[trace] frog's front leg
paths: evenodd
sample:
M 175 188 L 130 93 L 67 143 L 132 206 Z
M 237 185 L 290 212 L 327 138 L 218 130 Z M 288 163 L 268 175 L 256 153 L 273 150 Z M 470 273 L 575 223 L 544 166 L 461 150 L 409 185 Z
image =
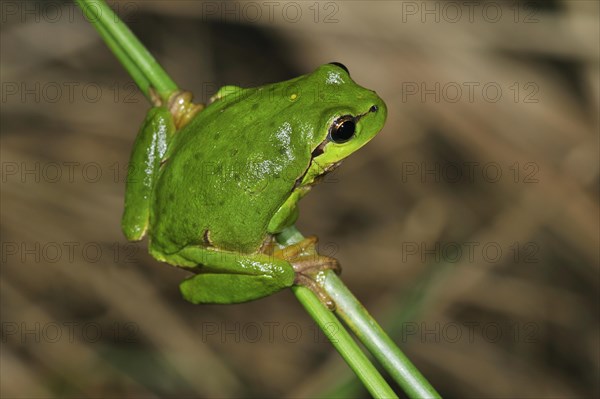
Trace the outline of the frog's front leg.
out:
M 157 106 L 150 109 L 138 134 L 135 141 L 129 163 L 125 199 L 125 208 L 122 220 L 122 230 L 129 241 L 137 241 L 143 238 L 148 227 L 151 196 L 160 167 L 165 160 L 165 154 L 174 134 L 185 126 L 204 108 L 204 104 L 196 104 L 192 102 L 192 93 L 184 91 L 177 91 L 172 94 L 166 104 L 161 105 L 162 101 L 158 97 L 155 92 L 151 91 L 154 97 L 154 101 Z
M 129 163 L 125 197 L 125 208 L 122 220 L 122 229 L 128 241 L 137 241 L 143 238 L 148 227 L 151 196 L 156 178 L 171 138 L 176 130 L 172 115 L 166 107 L 156 107 L 150 109 L 136 138 Z

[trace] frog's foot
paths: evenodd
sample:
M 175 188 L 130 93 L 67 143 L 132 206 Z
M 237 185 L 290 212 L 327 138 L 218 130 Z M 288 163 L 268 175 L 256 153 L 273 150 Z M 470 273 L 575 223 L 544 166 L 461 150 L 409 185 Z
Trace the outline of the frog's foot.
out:
M 192 101 L 193 96 L 191 92 L 179 90 L 173 93 L 170 97 L 166 106 L 172 115 L 177 130 L 179 130 L 189 123 L 197 113 L 201 111 L 205 108 L 205 104 L 194 104 Z
M 333 270 L 337 275 L 342 271 L 339 263 L 336 259 L 327 256 L 319 255 L 316 249 L 317 237 L 309 237 L 297 243 L 280 249 L 275 249 L 272 253 L 273 256 L 286 260 L 291 264 L 295 272 L 294 284 L 306 286 L 319 298 L 321 302 L 331 310 L 335 310 L 335 303 L 319 283 L 318 280 L 323 278 L 323 272 L 326 270 Z

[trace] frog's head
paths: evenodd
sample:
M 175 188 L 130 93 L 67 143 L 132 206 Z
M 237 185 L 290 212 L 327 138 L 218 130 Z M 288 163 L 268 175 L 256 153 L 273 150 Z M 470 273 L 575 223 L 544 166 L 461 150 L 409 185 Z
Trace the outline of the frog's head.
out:
M 322 66 L 308 76 L 315 84 L 319 91 L 319 100 L 315 105 L 319 107 L 320 121 L 317 125 L 319 130 L 314 133 L 312 145 L 312 157 L 310 166 L 302 178 L 297 181 L 297 186 L 311 186 L 321 177 L 337 167 L 343 159 L 363 146 L 375 136 L 382 128 L 386 120 L 387 110 L 385 103 L 375 92 L 364 88 L 356 84 L 350 77 L 348 69 L 340 63 L 330 63 Z

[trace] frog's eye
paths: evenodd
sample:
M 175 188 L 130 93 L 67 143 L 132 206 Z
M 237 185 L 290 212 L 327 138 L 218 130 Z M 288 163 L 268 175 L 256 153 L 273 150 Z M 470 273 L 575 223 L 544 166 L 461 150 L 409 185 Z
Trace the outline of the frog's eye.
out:
M 330 65 L 335 65 L 342 69 L 349 75 L 350 75 L 348 68 L 343 64 L 338 62 L 331 62 Z
M 349 140 L 354 136 L 356 128 L 355 118 L 350 115 L 346 115 L 336 119 L 329 129 L 329 140 L 333 142 L 338 144 L 343 143 Z

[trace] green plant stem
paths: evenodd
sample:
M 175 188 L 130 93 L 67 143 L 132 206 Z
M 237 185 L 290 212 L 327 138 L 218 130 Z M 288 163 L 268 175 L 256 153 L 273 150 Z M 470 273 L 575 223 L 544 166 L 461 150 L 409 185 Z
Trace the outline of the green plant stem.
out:
M 85 0 L 75 0 L 82 9 L 90 22 L 97 30 L 107 46 L 126 69 L 142 93 L 149 98 L 149 92 L 150 82 L 138 67 L 134 61 L 124 50 L 121 46 L 99 20 L 98 18 L 93 17 L 96 10 L 92 8 L 91 9 Z M 99 23 L 92 23 L 92 18 L 97 22 Z
M 397 396 L 378 371 L 362 351 L 354 340 L 334 314 L 327 309 L 320 301 L 313 292 L 306 288 L 301 286 L 294 286 L 292 289 L 298 300 L 321 329 L 346 362 L 361 380 L 363 384 L 373 397 L 378 398 L 397 398 Z
M 345 285 L 335 273 L 328 271 L 324 283 L 324 287 L 336 304 L 336 313 L 355 334 L 359 339 L 401 387 L 410 398 L 442 398 L 412 363 L 402 352 Z
M 163 103 L 166 103 L 172 93 L 178 90 L 177 86 L 166 72 L 125 24 L 120 19 L 104 1 L 96 0 L 76 0 L 78 4 L 89 21 L 98 31 L 114 54 L 134 80 L 140 89 L 148 99 L 152 100 L 152 95 L 149 87 L 153 87 Z
M 323 287 L 336 304 L 336 313 L 354 333 L 363 344 L 374 356 L 401 387 L 410 398 L 437 398 L 441 397 L 412 363 L 402 352 L 345 285 L 333 271 L 326 271 Z M 304 236 L 294 227 L 290 227 L 281 233 L 278 237 L 279 242 L 288 245 L 302 240 Z

